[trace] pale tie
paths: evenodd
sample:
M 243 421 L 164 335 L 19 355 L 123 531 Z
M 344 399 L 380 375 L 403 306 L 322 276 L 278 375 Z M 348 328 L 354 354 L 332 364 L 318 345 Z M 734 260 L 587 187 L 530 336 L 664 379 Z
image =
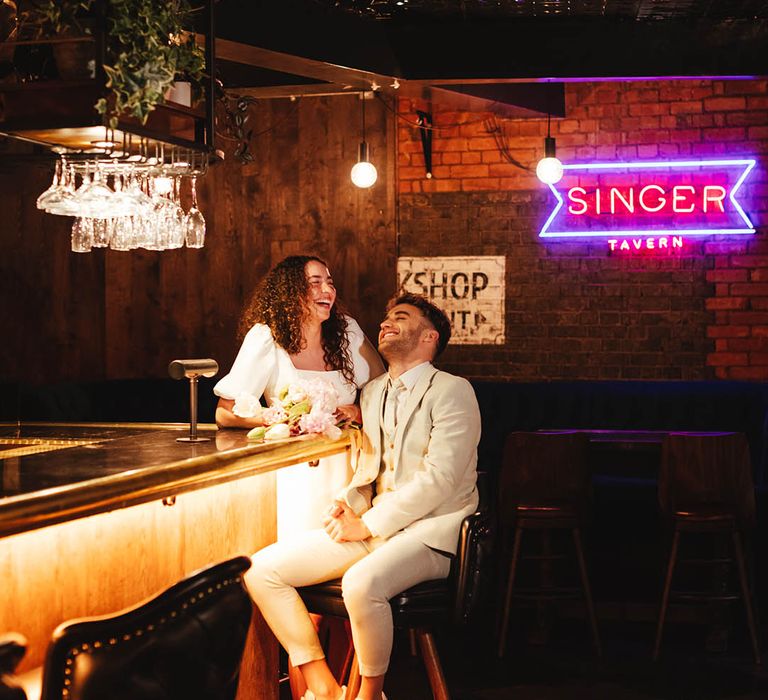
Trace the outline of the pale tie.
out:
M 398 379 L 390 383 L 384 405 L 383 426 L 386 433 L 390 435 L 394 433 L 397 425 L 397 416 L 399 397 L 401 393 L 405 390 L 405 386 L 401 380 Z

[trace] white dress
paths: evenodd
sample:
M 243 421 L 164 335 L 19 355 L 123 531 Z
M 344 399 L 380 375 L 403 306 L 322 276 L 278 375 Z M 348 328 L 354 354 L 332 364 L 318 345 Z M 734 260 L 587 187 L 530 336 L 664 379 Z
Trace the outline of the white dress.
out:
M 302 370 L 295 368 L 288 353 L 276 343 L 269 327 L 263 324 L 255 324 L 247 334 L 229 373 L 214 386 L 214 394 L 234 401 L 240 393 L 246 393 L 256 397 L 264 396 L 269 404 L 283 387 L 298 380 L 321 378 L 332 384 L 338 393 L 340 405 L 354 403 L 358 389 L 370 379 L 370 367 L 360 352 L 366 337 L 358 323 L 350 317 L 346 317 L 350 353 L 354 369 L 354 384 L 349 383 L 339 370 L 329 371 Z M 340 489 L 350 481 L 351 471 L 346 452 L 321 459 L 317 468 L 304 463 L 281 469 L 277 473 L 277 504 L 278 540 L 282 540 L 296 533 L 322 526 L 322 517 Z

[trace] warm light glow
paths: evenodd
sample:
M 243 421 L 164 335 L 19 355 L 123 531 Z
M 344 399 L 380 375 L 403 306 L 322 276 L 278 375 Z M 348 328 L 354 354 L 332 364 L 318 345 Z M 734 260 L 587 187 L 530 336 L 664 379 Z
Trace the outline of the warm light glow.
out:
M 369 188 L 377 181 L 377 171 L 374 165 L 366 161 L 360 161 L 353 166 L 351 170 L 351 179 L 354 185 L 360 188 Z
M 559 159 L 555 157 L 545 157 L 538 162 L 536 169 L 536 173 L 539 180 L 546 184 L 554 184 L 560 181 L 563 176 L 563 165 Z

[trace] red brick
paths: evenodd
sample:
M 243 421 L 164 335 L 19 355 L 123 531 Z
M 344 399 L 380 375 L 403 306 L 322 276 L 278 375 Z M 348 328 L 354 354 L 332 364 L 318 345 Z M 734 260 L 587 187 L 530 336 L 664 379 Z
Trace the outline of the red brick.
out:
M 433 139 L 433 150 L 438 151 L 467 151 L 467 139 L 461 138 L 452 138 L 450 139 L 438 138 Z
M 747 338 L 750 334 L 750 326 L 709 326 L 707 329 L 707 338 Z
M 478 164 L 474 165 L 454 165 L 450 167 L 450 176 L 453 178 L 481 178 L 488 177 L 489 173 L 489 165 L 485 164 Z
M 461 180 L 461 189 L 464 191 L 473 191 L 496 190 L 499 186 L 499 182 L 498 178 L 469 178 Z
M 498 145 L 496 139 L 492 137 L 475 137 L 468 139 L 467 146 L 469 150 L 480 151 L 497 149 Z
M 741 127 L 733 127 L 731 128 L 712 128 L 704 130 L 704 137 L 709 141 L 717 141 L 726 142 L 743 141 L 745 138 L 745 129 Z
M 743 297 L 719 297 L 706 299 L 705 308 L 712 311 L 721 310 L 742 310 L 748 308 L 748 300 Z
M 424 177 L 425 173 L 423 167 L 408 166 L 410 167 L 402 167 L 398 168 L 398 177 L 404 180 L 417 179 Z
M 736 255 L 731 258 L 731 264 L 736 267 L 768 267 L 768 255 Z
M 727 378 L 735 380 L 750 381 L 763 381 L 768 379 L 768 367 L 734 367 L 727 370 L 726 376 L 720 378 Z
M 744 269 L 732 270 L 734 269 L 718 269 L 714 270 L 708 270 L 706 274 L 706 281 L 714 283 L 717 282 L 746 282 L 748 278 L 749 272 Z
M 467 152 L 461 152 L 461 164 L 477 164 L 482 162 L 482 153 L 478 151 L 471 151 Z
M 700 114 L 704 110 L 701 101 L 681 101 L 679 102 L 672 102 L 669 106 L 669 110 L 671 114 Z
M 768 296 L 768 284 L 748 283 L 743 284 L 733 284 L 731 288 L 731 292 L 733 295 L 756 296 Z
M 766 339 L 758 338 L 740 338 L 736 339 L 724 339 L 729 345 L 729 349 L 734 352 L 763 352 L 768 350 L 768 343 Z
M 724 352 L 722 353 L 711 353 L 707 355 L 707 365 L 712 366 L 743 366 L 748 364 L 748 353 L 730 353 Z
M 442 160 L 442 164 L 446 165 L 450 165 L 457 164 L 461 163 L 462 156 L 461 152 L 448 151 L 440 154 Z
M 746 109 L 746 99 L 743 97 L 712 97 L 704 100 L 704 109 L 709 112 L 742 110 Z

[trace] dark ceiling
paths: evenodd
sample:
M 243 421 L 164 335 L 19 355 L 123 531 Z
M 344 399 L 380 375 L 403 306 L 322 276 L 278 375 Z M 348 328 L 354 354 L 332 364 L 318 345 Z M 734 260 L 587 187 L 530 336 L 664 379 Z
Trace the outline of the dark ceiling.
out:
M 374 88 L 386 93 L 450 102 L 458 108 L 489 108 L 514 116 L 561 112 L 562 104 L 552 109 L 552 87 L 546 84 L 582 80 L 707 77 L 748 78 L 768 76 L 768 0 L 219 0 L 216 5 L 217 52 L 220 76 L 227 90 L 259 99 L 356 91 Z

